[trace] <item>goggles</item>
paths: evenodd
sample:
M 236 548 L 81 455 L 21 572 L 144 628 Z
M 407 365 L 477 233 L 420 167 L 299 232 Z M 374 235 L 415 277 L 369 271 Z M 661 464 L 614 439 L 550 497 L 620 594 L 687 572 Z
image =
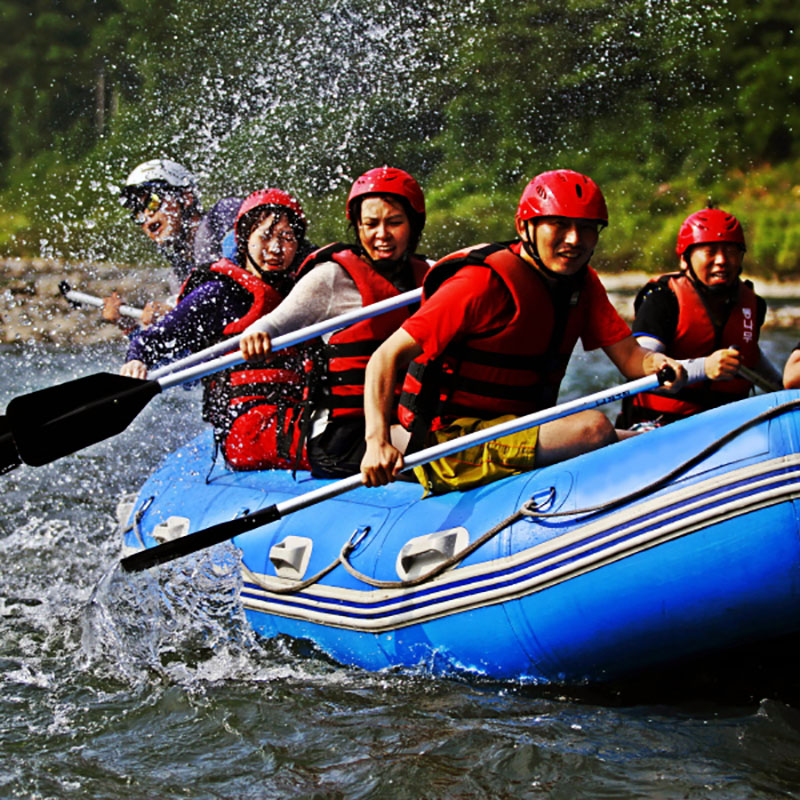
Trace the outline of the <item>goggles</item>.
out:
M 164 196 L 154 191 L 149 191 L 144 193 L 128 195 L 124 202 L 125 207 L 129 209 L 132 217 L 135 221 L 140 222 L 145 211 L 154 212 L 158 210 L 165 200 Z

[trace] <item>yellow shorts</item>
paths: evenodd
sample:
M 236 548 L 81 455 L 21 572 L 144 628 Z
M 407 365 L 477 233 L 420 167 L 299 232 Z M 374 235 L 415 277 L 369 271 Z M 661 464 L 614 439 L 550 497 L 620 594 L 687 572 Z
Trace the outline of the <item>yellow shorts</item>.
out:
M 415 476 L 428 493 L 441 494 L 455 490 L 463 491 L 487 484 L 505 477 L 532 470 L 535 466 L 535 453 L 539 427 L 534 427 L 478 445 L 413 469 Z M 451 424 L 428 435 L 426 446 L 431 446 L 514 419 L 514 415 L 506 415 L 490 420 L 464 417 L 454 420 Z

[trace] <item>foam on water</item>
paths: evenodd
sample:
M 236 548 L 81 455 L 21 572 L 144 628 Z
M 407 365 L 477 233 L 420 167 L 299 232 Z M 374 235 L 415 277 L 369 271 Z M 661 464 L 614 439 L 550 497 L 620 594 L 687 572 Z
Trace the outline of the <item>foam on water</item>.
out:
M 767 687 L 746 673 L 742 677 L 743 690 L 725 695 L 711 674 L 700 697 L 667 696 L 661 684 L 634 695 L 431 678 L 423 672 L 370 674 L 333 663 L 304 642 L 256 640 L 247 625 L 235 594 L 240 581 L 235 550 L 226 546 L 143 574 L 123 575 L 117 566 L 121 544 L 113 511 L 119 495 L 136 490 L 156 461 L 197 432 L 197 392 L 179 392 L 161 397 L 122 435 L 44 468 L 21 468 L 3 477 L 0 501 L 0 723 L 0 796 L 12 798 L 233 798 L 274 796 L 421 797 L 531 796 L 680 797 L 696 794 L 750 799 L 792 794 L 800 776 L 800 721 L 782 682 Z M 109 353 L 102 349 L 77 356 L 42 346 L 36 350 L 42 376 L 20 368 L 26 348 L 8 349 L 2 355 L 9 372 L 51 382 L 102 367 Z M 572 397 L 613 381 L 613 370 L 602 355 L 578 353 L 565 388 Z M 776 360 L 787 356 L 795 338 L 785 335 L 768 342 Z M 19 387 L 3 386 L 6 401 Z

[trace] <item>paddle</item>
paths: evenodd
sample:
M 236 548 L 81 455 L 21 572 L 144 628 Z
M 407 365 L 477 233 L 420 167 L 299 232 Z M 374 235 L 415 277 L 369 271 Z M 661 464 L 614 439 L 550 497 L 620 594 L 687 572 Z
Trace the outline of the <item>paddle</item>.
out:
M 752 383 L 763 391 L 768 393 L 782 390 L 783 386 L 762 376 L 754 370 L 742 365 L 737 370 L 739 375 Z
M 281 347 L 286 347 L 304 342 L 332 331 L 379 315 L 387 311 L 398 309 L 417 302 L 421 299 L 422 288 L 416 289 L 362 308 L 358 308 L 335 317 L 315 324 L 289 335 L 293 340 Z M 194 353 L 157 369 L 149 374 L 150 379 L 157 379 L 169 374 L 238 349 L 243 333 L 205 349 Z M 273 349 L 281 349 L 276 345 L 287 337 L 276 337 L 272 343 Z
M 40 466 L 122 432 L 151 400 L 165 389 L 190 382 L 244 362 L 238 348 L 238 336 L 205 351 L 195 354 L 195 358 L 207 355 L 209 351 L 236 348 L 234 352 L 155 379 L 142 380 L 109 373 L 99 373 L 17 397 L 10 401 L 5 418 L 0 417 L 0 474 L 24 463 L 33 466 Z M 414 290 L 376 304 L 352 311 L 274 339 L 271 346 L 275 352 L 373 316 L 418 302 L 422 290 Z M 4 430 L 13 436 L 6 445 Z
M 81 304 L 99 307 L 103 307 L 104 301 L 102 298 L 71 289 L 70 284 L 66 281 L 62 281 L 59 285 L 59 289 L 62 295 L 70 301 L 70 303 L 77 306 Z M 120 314 L 138 319 L 142 318 L 143 310 L 123 304 L 119 309 Z
M 356 474 L 293 498 L 230 521 L 217 524 L 188 535 L 127 556 L 120 562 L 126 572 L 140 571 L 215 545 L 241 534 L 280 519 L 289 514 L 363 486 L 361 474 Z M 418 451 L 405 457 L 403 472 L 435 460 L 494 439 L 640 393 L 653 390 L 676 377 L 671 367 L 663 367 L 658 374 L 642 378 L 537 412 Z
M 10 471 L 18 466 L 22 463 L 19 456 L 11 431 L 10 426 L 5 416 L 0 417 L 0 474 Z

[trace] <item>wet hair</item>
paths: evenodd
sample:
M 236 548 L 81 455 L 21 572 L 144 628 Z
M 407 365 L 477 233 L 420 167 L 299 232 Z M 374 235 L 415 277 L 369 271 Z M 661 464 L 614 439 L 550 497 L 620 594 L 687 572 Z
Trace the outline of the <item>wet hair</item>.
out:
M 240 266 L 246 265 L 249 239 L 253 229 L 271 214 L 275 215 L 273 225 L 283 217 L 285 217 L 297 240 L 297 252 L 287 271 L 294 272 L 314 247 L 305 239 L 306 223 L 291 209 L 283 205 L 271 204 L 257 206 L 241 217 L 236 224 L 237 261 Z
M 407 199 L 403 196 L 390 193 L 372 193 L 362 195 L 353 199 L 349 208 L 350 218 L 349 226 L 353 233 L 356 242 L 360 245 L 360 238 L 358 234 L 358 224 L 361 219 L 361 207 L 364 200 L 373 197 L 377 197 L 401 205 L 408 219 L 411 230 L 407 252 L 408 256 L 416 252 L 425 224 L 425 217 L 413 209 Z

